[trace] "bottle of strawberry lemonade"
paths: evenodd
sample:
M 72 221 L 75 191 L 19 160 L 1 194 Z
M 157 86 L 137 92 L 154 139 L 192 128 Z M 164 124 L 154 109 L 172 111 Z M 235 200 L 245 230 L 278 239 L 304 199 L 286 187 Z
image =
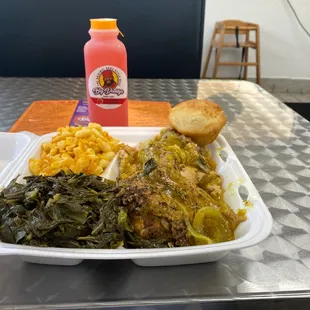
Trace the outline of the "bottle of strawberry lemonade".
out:
M 86 84 L 90 122 L 97 122 L 103 126 L 128 126 L 128 97 L 127 66 L 127 54 L 125 46 L 118 38 L 120 32 L 118 28 L 116 19 L 103 18 L 101 19 L 90 19 L 91 27 L 89 31 L 91 38 L 84 46 L 84 51 L 86 78 Z

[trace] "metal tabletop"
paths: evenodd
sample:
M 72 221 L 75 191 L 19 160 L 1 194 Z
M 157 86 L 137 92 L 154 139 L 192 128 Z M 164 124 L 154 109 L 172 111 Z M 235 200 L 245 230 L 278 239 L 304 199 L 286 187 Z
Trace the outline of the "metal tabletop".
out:
M 195 303 L 229 301 L 269 300 L 291 298 L 310 298 L 310 123 L 261 88 L 254 84 L 242 81 L 174 80 L 130 80 L 129 85 L 129 99 L 164 101 L 168 101 L 172 104 L 192 98 L 207 98 L 216 102 L 222 106 L 228 119 L 228 123 L 223 132 L 269 208 L 274 220 L 272 233 L 267 240 L 251 248 L 230 252 L 218 262 L 191 266 L 144 268 L 136 266 L 130 261 L 86 261 L 74 267 L 38 265 L 23 262 L 17 257 L 0 256 L 0 306 L 35 309 L 36 307 L 57 308 L 74 308 L 110 306 Z M 0 130 L 7 130 L 22 113 L 32 101 L 54 99 L 80 99 L 85 97 L 85 83 L 83 79 L 34 79 L 0 78 Z

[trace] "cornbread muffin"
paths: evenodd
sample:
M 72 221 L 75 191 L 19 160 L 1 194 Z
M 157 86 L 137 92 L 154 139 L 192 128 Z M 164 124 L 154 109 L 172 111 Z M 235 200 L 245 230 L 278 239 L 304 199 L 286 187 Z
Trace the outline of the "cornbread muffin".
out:
M 174 128 L 179 132 L 191 138 L 195 142 L 200 145 L 205 145 L 214 141 L 226 123 L 226 118 L 222 109 L 219 105 L 211 101 L 194 99 L 192 100 L 181 102 L 171 109 L 169 116 L 169 120 L 173 128 Z

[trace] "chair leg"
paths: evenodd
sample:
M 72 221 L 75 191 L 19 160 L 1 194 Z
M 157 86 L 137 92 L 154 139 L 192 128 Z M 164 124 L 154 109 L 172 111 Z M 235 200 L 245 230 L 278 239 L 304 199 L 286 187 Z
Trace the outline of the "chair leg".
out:
M 207 76 L 207 72 L 211 56 L 213 48 L 212 44 L 209 49 L 207 58 L 204 68 L 202 75 L 202 78 L 206 78 Z
M 215 79 L 216 79 L 217 74 L 219 65 L 220 59 L 223 43 L 224 43 L 225 30 L 223 27 L 220 32 L 219 47 L 217 48 L 217 52 L 215 62 L 213 74 L 212 78 Z
M 249 48 L 247 47 L 245 47 L 245 49 L 244 62 L 246 63 L 248 62 L 249 52 Z M 247 80 L 248 68 L 248 66 L 244 66 L 243 71 L 244 69 L 243 75 L 243 79 L 246 80 Z M 245 42 L 248 42 L 249 40 L 249 32 L 247 32 L 246 35 Z
M 209 49 L 207 58 L 205 66 L 202 74 L 202 78 L 207 78 L 207 72 L 211 56 L 213 48 L 213 42 L 216 36 L 216 29 L 214 28 Z
M 256 30 L 256 81 L 259 86 L 261 83 L 261 74 L 260 57 L 260 30 L 258 25 L 258 28 Z

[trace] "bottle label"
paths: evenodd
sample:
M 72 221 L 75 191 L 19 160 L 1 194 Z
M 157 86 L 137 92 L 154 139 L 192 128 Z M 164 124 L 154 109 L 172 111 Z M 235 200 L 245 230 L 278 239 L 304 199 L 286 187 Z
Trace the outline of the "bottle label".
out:
M 128 90 L 127 81 L 127 77 L 124 71 L 117 67 L 106 65 L 108 66 L 103 66 L 96 69 L 90 74 L 88 84 L 88 88 L 89 94 L 93 102 L 99 107 L 106 109 L 112 109 L 118 107 L 125 101 L 121 99 L 127 99 Z

